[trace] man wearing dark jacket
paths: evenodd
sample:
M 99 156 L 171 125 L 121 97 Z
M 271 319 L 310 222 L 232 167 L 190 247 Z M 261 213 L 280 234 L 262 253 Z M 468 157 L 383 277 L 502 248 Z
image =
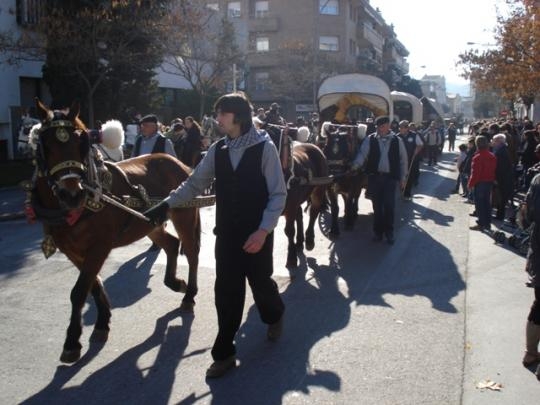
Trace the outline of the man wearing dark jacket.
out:
M 505 216 L 506 203 L 511 199 L 513 188 L 513 168 L 506 142 L 506 135 L 501 133 L 493 136 L 492 141 L 493 153 L 497 159 L 496 170 L 496 182 L 497 198 L 495 202 L 495 207 L 497 210 L 495 218 L 498 220 L 504 220 Z

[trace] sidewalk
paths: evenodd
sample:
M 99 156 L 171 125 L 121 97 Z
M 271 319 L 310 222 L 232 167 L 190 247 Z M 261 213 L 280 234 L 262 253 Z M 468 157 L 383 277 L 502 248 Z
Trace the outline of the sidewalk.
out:
M 540 397 L 540 383 L 531 370 L 524 368 L 521 363 L 525 347 L 525 322 L 535 295 L 533 290 L 526 287 L 525 258 L 507 244 L 496 244 L 490 235 L 477 231 L 469 231 L 469 253 L 466 278 L 465 368 L 464 372 L 462 405 L 537 404 Z M 478 388 L 478 384 L 488 379 L 502 385 L 501 391 Z M 492 226 L 493 231 L 498 229 L 499 223 L 495 222 Z M 469 225 L 474 225 L 476 218 L 471 217 Z M 471 204 L 469 213 L 474 210 Z
M 7 221 L 24 218 L 25 217 L 23 209 L 24 209 L 25 192 L 18 186 L 14 186 L 12 187 L 8 187 L 0 188 L 0 221 Z

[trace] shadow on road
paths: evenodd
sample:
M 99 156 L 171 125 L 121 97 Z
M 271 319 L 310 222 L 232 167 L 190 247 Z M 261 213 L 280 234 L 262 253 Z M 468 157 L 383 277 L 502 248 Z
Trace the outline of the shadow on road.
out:
M 329 266 L 318 266 L 314 260 L 301 256 L 295 279 L 282 294 L 286 307 L 283 336 L 277 344 L 266 340 L 266 326 L 261 321 L 254 305 L 250 308 L 247 317 L 237 336 L 237 353 L 242 365 L 224 378 L 208 382 L 212 396 L 212 404 L 253 403 L 255 397 L 258 404 L 281 404 L 285 395 L 293 391 L 310 392 L 311 387 L 323 388 L 330 391 L 339 391 L 341 387 L 341 379 L 334 371 L 325 369 L 324 364 L 316 363 L 310 359 L 311 350 L 319 342 L 347 326 L 350 318 L 350 308 L 347 300 L 338 288 L 338 274 Z M 305 280 L 309 265 L 311 279 Z
M 21 403 L 28 405 L 34 404 L 39 405 L 49 403 L 65 404 L 70 403 L 103 404 L 124 404 L 133 403 L 166 404 L 170 402 L 171 391 L 176 377 L 175 372 L 181 360 L 191 356 L 202 354 L 205 350 L 185 354 L 191 330 L 193 316 L 182 314 L 179 309 L 175 309 L 156 320 L 155 330 L 147 339 L 120 355 L 117 359 L 91 374 L 81 385 L 65 387 L 75 375 L 84 371 L 84 367 L 93 360 L 100 349 L 94 348 L 86 352 L 79 362 L 71 366 L 60 366 L 47 387 Z M 141 368 L 140 364 L 141 358 L 156 347 L 160 348 L 151 367 Z M 175 321 L 181 320 L 181 326 Z

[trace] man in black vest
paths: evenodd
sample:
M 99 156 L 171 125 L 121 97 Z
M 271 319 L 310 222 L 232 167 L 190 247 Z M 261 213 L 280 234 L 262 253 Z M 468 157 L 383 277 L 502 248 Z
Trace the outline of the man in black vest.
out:
M 177 158 L 173 145 L 171 141 L 163 136 L 158 130 L 158 121 L 157 116 L 153 114 L 149 114 L 142 118 L 139 122 L 141 135 L 136 139 L 133 151 L 131 156 L 134 157 L 146 154 L 155 153 L 166 153 Z
M 352 165 L 352 170 L 357 170 L 365 165 L 365 170 L 368 176 L 368 193 L 372 201 L 374 216 L 373 230 L 374 234 L 374 241 L 381 241 L 384 233 L 389 244 L 394 244 L 394 226 L 395 194 L 398 184 L 403 190 L 408 167 L 407 153 L 401 139 L 390 130 L 390 122 L 388 117 L 384 116 L 375 120 L 376 132 L 371 134 L 363 143 Z
M 221 97 L 214 106 L 218 123 L 226 136 L 211 146 L 203 159 L 194 170 L 190 177 L 157 206 L 144 213 L 155 223 L 162 223 L 166 218 L 168 209 L 190 200 L 207 189 L 215 178 L 216 202 L 215 252 L 216 260 L 215 301 L 219 330 L 211 352 L 214 361 L 206 373 L 207 378 L 220 377 L 236 365 L 234 338 L 240 326 L 244 309 L 246 277 L 251 288 L 256 306 L 264 323 L 268 324 L 267 338 L 273 342 L 281 336 L 284 307 L 276 284 L 271 277 L 273 272 L 273 231 L 284 208 L 286 197 L 286 187 L 277 150 L 265 132 L 256 130 L 252 123 L 252 107 L 243 93 L 233 93 Z
M 403 193 L 404 200 L 411 200 L 411 190 L 413 186 L 417 184 L 419 175 L 419 155 L 423 147 L 423 142 L 416 132 L 410 130 L 410 123 L 406 119 L 399 122 L 399 136 L 403 142 L 407 153 L 408 161 L 409 165 L 406 183 Z
M 160 133 L 158 129 L 158 117 L 152 113 L 141 118 L 139 122 L 140 130 L 140 134 L 136 139 L 131 156 L 134 157 L 152 153 L 167 153 L 176 158 L 177 157 L 172 142 Z M 159 246 L 154 243 L 152 243 L 148 250 L 152 252 L 156 252 L 160 250 Z

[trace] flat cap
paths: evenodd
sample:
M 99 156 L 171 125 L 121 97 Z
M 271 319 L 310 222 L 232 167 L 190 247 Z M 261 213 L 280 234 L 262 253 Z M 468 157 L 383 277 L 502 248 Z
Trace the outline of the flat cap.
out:
M 382 125 L 390 123 L 389 117 L 387 116 L 381 116 L 376 118 L 375 123 L 376 126 L 382 126 Z
M 139 120 L 139 124 L 146 123 L 152 123 L 156 124 L 158 123 L 158 119 L 156 115 L 152 114 L 149 114 L 143 117 Z

